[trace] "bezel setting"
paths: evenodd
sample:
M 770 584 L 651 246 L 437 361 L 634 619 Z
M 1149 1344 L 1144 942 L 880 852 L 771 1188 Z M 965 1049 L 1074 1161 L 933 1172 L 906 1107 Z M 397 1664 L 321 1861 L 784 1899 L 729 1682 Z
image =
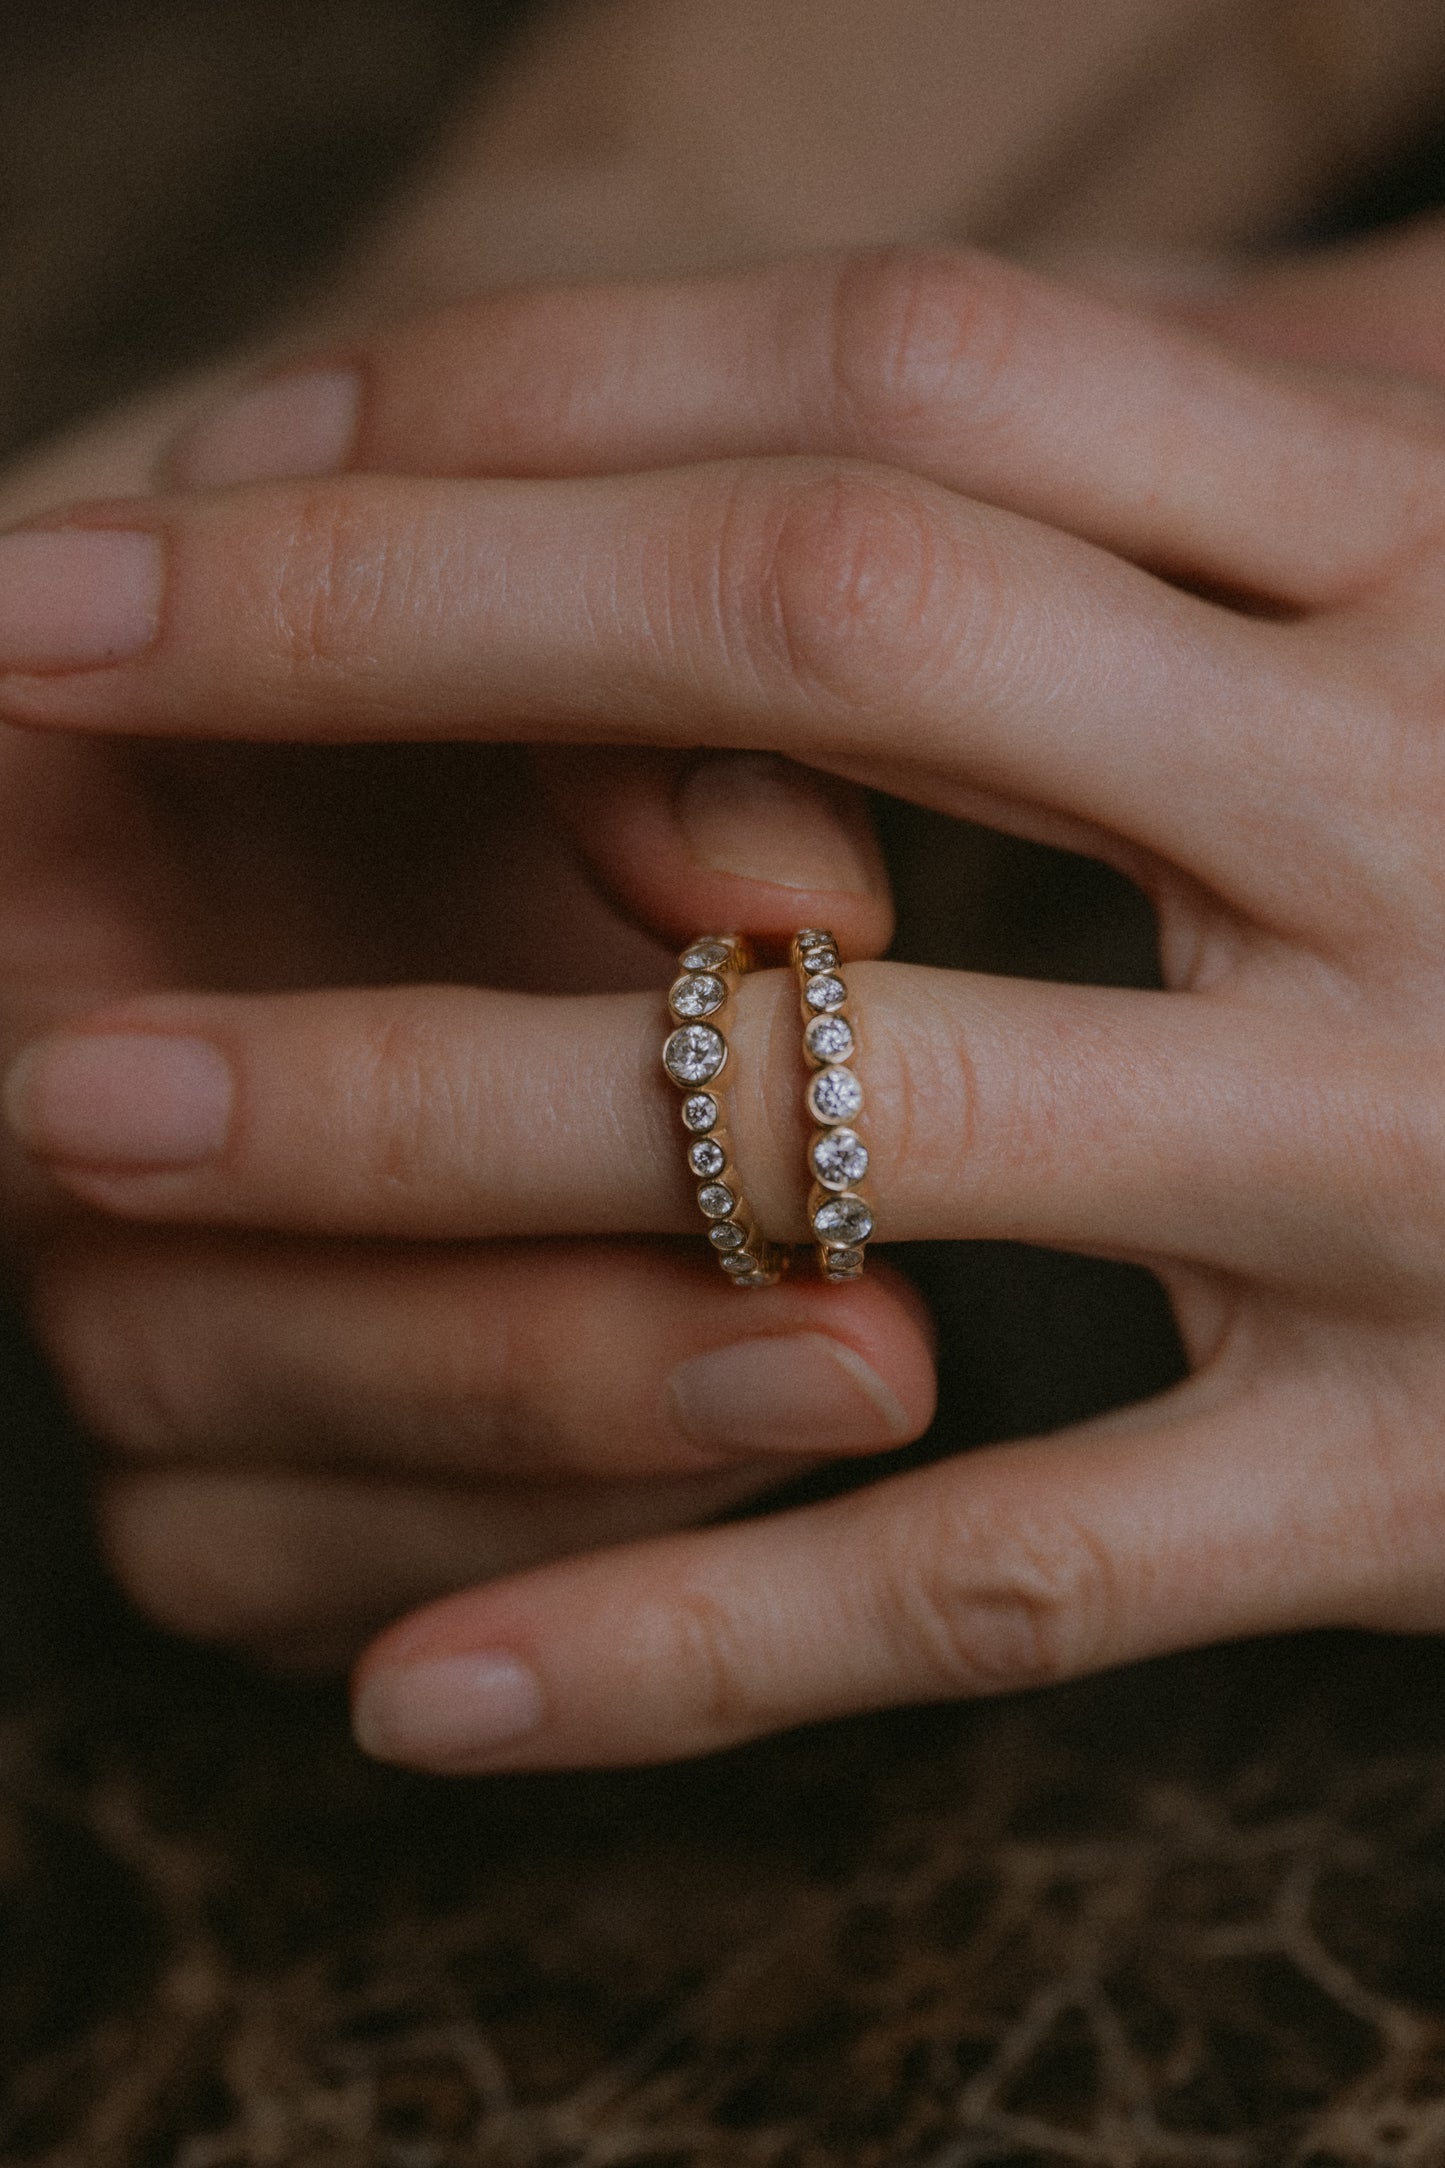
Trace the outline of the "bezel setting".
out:
M 858 1046 L 854 1026 L 844 1011 L 849 1000 L 838 948 L 830 934 L 811 928 L 794 936 L 792 959 L 798 980 L 805 1056 L 811 1071 L 805 1093 L 808 1113 L 816 1127 L 807 1152 L 812 1184 L 808 1215 L 817 1246 L 818 1268 L 826 1281 L 857 1279 L 866 1265 L 864 1246 L 874 1231 L 873 1205 L 858 1191 L 871 1165 L 868 1144 L 851 1125 L 864 1112 L 864 1088 L 849 1066 Z
M 773 1286 L 788 1266 L 788 1253 L 758 1233 L 735 1171 L 727 1132 L 725 1091 L 717 1086 L 729 1064 L 728 1040 L 737 981 L 753 964 L 748 942 L 736 936 L 700 936 L 679 957 L 679 974 L 668 991 L 668 1008 L 675 1025 L 666 1038 L 662 1054 L 664 1071 L 684 1095 L 679 1113 L 688 1139 L 687 1166 L 697 1184 L 697 1206 L 708 1223 L 707 1238 L 731 1285 L 746 1288 Z

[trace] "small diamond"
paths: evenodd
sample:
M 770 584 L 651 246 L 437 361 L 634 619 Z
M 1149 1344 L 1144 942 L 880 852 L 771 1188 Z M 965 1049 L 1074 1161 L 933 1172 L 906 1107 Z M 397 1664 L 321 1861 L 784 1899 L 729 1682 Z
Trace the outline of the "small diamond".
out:
M 710 973 L 699 973 L 677 980 L 669 994 L 670 1006 L 676 1015 L 683 1018 L 699 1018 L 711 1015 L 723 1006 L 727 998 L 727 988 L 720 978 Z
M 824 1257 L 824 1269 L 830 1277 L 852 1277 L 862 1272 L 866 1255 L 861 1248 L 841 1247 L 827 1250 Z
M 698 1190 L 698 1203 L 703 1213 L 710 1219 L 722 1219 L 732 1212 L 736 1203 L 732 1193 L 725 1184 L 709 1183 Z
M 696 1093 L 689 1096 L 682 1104 L 682 1120 L 688 1129 L 695 1132 L 711 1129 L 717 1123 L 719 1112 L 718 1103 L 712 1095 L 705 1093 Z
M 843 1190 L 861 1181 L 867 1173 L 869 1158 L 867 1149 L 855 1132 L 847 1128 L 835 1128 L 817 1139 L 812 1148 L 811 1157 L 814 1170 L 820 1182 L 832 1189 Z
M 756 1263 L 755 1259 L 744 1250 L 722 1257 L 720 1261 L 724 1270 L 734 1276 L 754 1272 Z
M 814 1212 L 812 1222 L 816 1234 L 825 1239 L 851 1245 L 863 1242 L 871 1235 L 873 1227 L 872 1213 L 862 1198 L 847 1195 L 826 1199 Z
M 829 1067 L 817 1074 L 811 1082 L 808 1093 L 808 1107 L 817 1120 L 828 1125 L 849 1121 L 858 1115 L 863 1105 L 863 1090 L 851 1071 L 842 1067 Z
M 704 1179 L 713 1177 L 721 1173 L 726 1162 L 726 1154 L 714 1140 L 705 1138 L 696 1143 L 690 1148 L 688 1156 L 689 1164 L 694 1175 Z
M 833 937 L 826 931 L 821 929 L 806 928 L 799 931 L 795 937 L 796 946 L 802 950 L 821 944 L 830 945 Z
M 837 968 L 840 962 L 838 951 L 830 945 L 824 945 L 806 951 L 802 958 L 805 969 L 811 972 L 831 971 Z
M 805 997 L 809 1007 L 818 1011 L 829 1011 L 841 1008 L 847 999 L 846 992 L 842 980 L 830 972 L 808 979 L 805 991 Z
M 823 1015 L 814 1018 L 806 1028 L 805 1041 L 809 1054 L 816 1060 L 832 1063 L 847 1061 L 855 1051 L 854 1035 L 848 1022 L 840 1016 Z
M 735 1287 L 747 1289 L 762 1288 L 775 1284 L 776 1276 L 760 1270 L 744 1276 L 737 1276 L 732 1283 Z
M 744 1245 L 746 1238 L 743 1228 L 733 1221 L 722 1221 L 708 1229 L 708 1237 L 715 1248 L 722 1252 L 731 1252 L 741 1249 Z
M 711 971 L 721 969 L 729 963 L 732 953 L 728 944 L 718 941 L 705 941 L 697 944 L 682 955 L 680 961 L 685 971 Z
M 709 1081 L 721 1071 L 727 1057 L 726 1043 L 716 1028 L 703 1024 L 691 1024 L 672 1033 L 665 1044 L 663 1059 L 668 1074 L 679 1084 L 696 1084 Z

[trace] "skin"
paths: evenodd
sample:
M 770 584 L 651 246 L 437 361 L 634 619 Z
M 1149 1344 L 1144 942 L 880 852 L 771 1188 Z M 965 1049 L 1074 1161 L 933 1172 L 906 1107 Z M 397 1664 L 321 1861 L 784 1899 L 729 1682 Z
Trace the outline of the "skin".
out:
M 1220 1636 L 1327 1623 L 1439 1631 L 1442 1224 L 1438 970 L 1442 939 L 1439 592 L 1445 437 L 1433 391 L 1249 358 L 1214 337 L 963 254 L 847 257 L 686 287 L 559 291 L 476 304 L 348 347 L 363 393 L 350 471 L 219 487 L 214 434 L 179 450 L 190 489 L 147 502 L 75 507 L 49 529 L 158 537 L 166 586 L 154 633 L 129 660 L 0 680 L 0 716 L 39 743 L 560 737 L 596 745 L 554 779 L 563 826 L 586 804 L 601 836 L 665 835 L 671 775 L 616 742 L 757 749 L 1100 854 L 1144 884 L 1158 909 L 1168 990 L 1147 996 L 859 965 L 848 974 L 866 1036 L 869 1134 L 884 1238 L 1013 1236 L 1142 1260 L 1165 1280 L 1190 1351 L 1191 1378 L 1164 1399 L 1057 1437 L 969 1455 L 825 1505 L 570 1556 L 433 1603 L 381 1635 L 358 1669 L 358 1725 L 373 1752 L 451 1770 L 635 1761 L 712 1750 L 776 1726 L 902 1700 L 1013 1688 Z M 663 1101 L 638 1087 L 658 1025 L 655 995 L 517 996 L 377 985 L 330 993 L 149 994 L 67 1025 L 67 1040 L 185 1037 L 213 1050 L 244 1109 L 210 1156 L 160 1170 L 86 1161 L 46 1111 L 43 1050 L 12 1088 L 12 1118 L 58 1189 L 114 1222 L 120 1244 L 338 1244 L 363 1276 L 367 1245 L 416 1244 L 427 1272 L 470 1245 L 685 1229 Z M 782 1236 L 801 1231 L 800 1138 L 785 1118 L 787 983 L 760 973 L 739 998 L 737 1139 L 762 1218 Z M 1325 268 L 1333 306 L 1312 310 L 1309 278 L 1227 302 L 1237 336 L 1327 363 L 1342 292 L 1409 277 L 1374 258 Z M 844 1324 L 881 1364 L 906 1354 L 910 1314 L 886 1280 L 866 1281 L 877 1318 Z M 602 1421 L 604 1475 L 668 1472 L 668 1445 Z M 691 1283 L 685 1256 L 627 1250 L 665 1300 Z M 538 1124 L 581 1056 L 599 1089 Z M 915 1418 L 928 1390 L 899 1358 L 897 1400 Z M 847 1314 L 800 1285 L 811 1329 Z M 172 1336 L 158 1310 L 149 1404 Z M 506 1289 L 507 1251 L 474 1253 Z M 453 1451 L 430 1411 L 424 1452 Z

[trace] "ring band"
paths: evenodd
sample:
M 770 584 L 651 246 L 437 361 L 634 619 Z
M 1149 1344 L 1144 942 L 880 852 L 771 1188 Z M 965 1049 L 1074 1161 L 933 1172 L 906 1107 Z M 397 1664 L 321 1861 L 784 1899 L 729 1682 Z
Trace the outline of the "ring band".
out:
M 869 1150 L 852 1125 L 865 1104 L 862 1089 L 849 1064 L 856 1051 L 855 1029 L 845 1012 L 848 997 L 836 944 L 829 932 L 807 928 L 795 935 L 790 952 L 798 979 L 804 1027 L 804 1052 L 812 1074 L 807 1090 L 807 1108 L 816 1128 L 807 1153 L 812 1182 L 808 1216 L 817 1243 L 819 1268 L 825 1279 L 835 1282 L 857 1279 L 865 1268 L 865 1245 L 875 1228 L 872 1206 L 859 1189 L 869 1167 Z
M 669 991 L 669 1008 L 674 1024 L 663 1050 L 663 1069 L 684 1094 L 681 1119 L 689 1140 L 687 1159 L 714 1254 L 733 1285 L 749 1289 L 775 1285 L 788 1267 L 788 1250 L 763 1238 L 745 1201 L 733 1161 L 726 1119 L 726 1098 L 721 1082 L 730 1057 L 728 1038 L 738 980 L 754 966 L 748 943 L 735 936 L 706 936 L 692 943 L 679 957 L 679 975 Z

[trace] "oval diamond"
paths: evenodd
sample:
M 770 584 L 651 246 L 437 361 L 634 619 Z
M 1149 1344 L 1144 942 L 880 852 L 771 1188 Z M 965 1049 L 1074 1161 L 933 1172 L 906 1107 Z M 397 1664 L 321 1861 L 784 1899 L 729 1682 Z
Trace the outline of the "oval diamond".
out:
M 705 941 L 697 944 L 684 953 L 679 960 L 686 971 L 711 971 L 720 969 L 727 965 L 731 957 L 731 948 L 721 941 Z
M 799 951 L 821 944 L 831 944 L 832 935 L 823 929 L 806 928 L 798 931 L 794 938 Z
M 727 989 L 723 981 L 714 974 L 703 972 L 680 978 L 670 990 L 669 1001 L 674 1014 L 686 1019 L 710 1016 L 723 1006 L 727 998 Z
M 867 1173 L 869 1155 L 866 1146 L 853 1130 L 846 1128 L 836 1128 L 818 1138 L 812 1147 L 811 1158 L 815 1173 L 824 1186 L 838 1190 L 846 1189 L 861 1181 Z
M 690 1131 L 699 1132 L 708 1130 L 715 1126 L 719 1115 L 718 1101 L 711 1095 L 706 1093 L 696 1093 L 689 1096 L 682 1104 L 682 1117 L 684 1124 Z
M 830 945 L 823 945 L 806 951 L 801 959 L 806 970 L 810 972 L 829 972 L 836 969 L 840 962 L 838 951 Z
M 863 1108 L 863 1091 L 857 1079 L 848 1068 L 828 1067 L 814 1077 L 808 1090 L 808 1105 L 816 1120 L 827 1125 L 851 1121 Z
M 748 1274 L 755 1270 L 755 1259 L 744 1250 L 720 1258 L 723 1269 L 731 1275 Z
M 809 979 L 806 986 L 805 995 L 808 1006 L 816 1011 L 825 1012 L 840 1009 L 846 1001 L 846 991 L 841 979 L 831 973 L 825 973 Z
M 865 1253 L 861 1248 L 841 1247 L 829 1249 L 825 1254 L 824 1268 L 828 1276 L 841 1278 L 856 1276 L 864 1269 Z
M 854 1036 L 850 1025 L 843 1017 L 834 1015 L 821 1015 L 814 1018 L 806 1028 L 805 1041 L 809 1054 L 816 1060 L 831 1063 L 844 1062 L 851 1058 L 855 1050 Z
M 704 1138 L 690 1148 L 688 1156 L 690 1168 L 694 1175 L 703 1179 L 711 1178 L 721 1173 L 726 1162 L 724 1150 L 713 1140 Z
M 726 1042 L 716 1028 L 703 1024 L 689 1024 L 672 1033 L 664 1047 L 663 1062 L 668 1074 L 679 1084 L 696 1084 L 710 1081 L 722 1068 L 727 1057 Z
M 851 1245 L 866 1241 L 873 1231 L 873 1214 L 861 1197 L 845 1195 L 824 1200 L 813 1213 L 812 1224 L 816 1235 L 830 1242 Z
M 724 1220 L 708 1229 L 708 1238 L 715 1248 L 722 1252 L 739 1251 L 744 1245 L 746 1238 L 743 1228 L 734 1221 Z
M 698 1190 L 698 1203 L 703 1213 L 710 1219 L 723 1219 L 734 1210 L 735 1200 L 727 1186 L 719 1183 L 708 1183 Z

